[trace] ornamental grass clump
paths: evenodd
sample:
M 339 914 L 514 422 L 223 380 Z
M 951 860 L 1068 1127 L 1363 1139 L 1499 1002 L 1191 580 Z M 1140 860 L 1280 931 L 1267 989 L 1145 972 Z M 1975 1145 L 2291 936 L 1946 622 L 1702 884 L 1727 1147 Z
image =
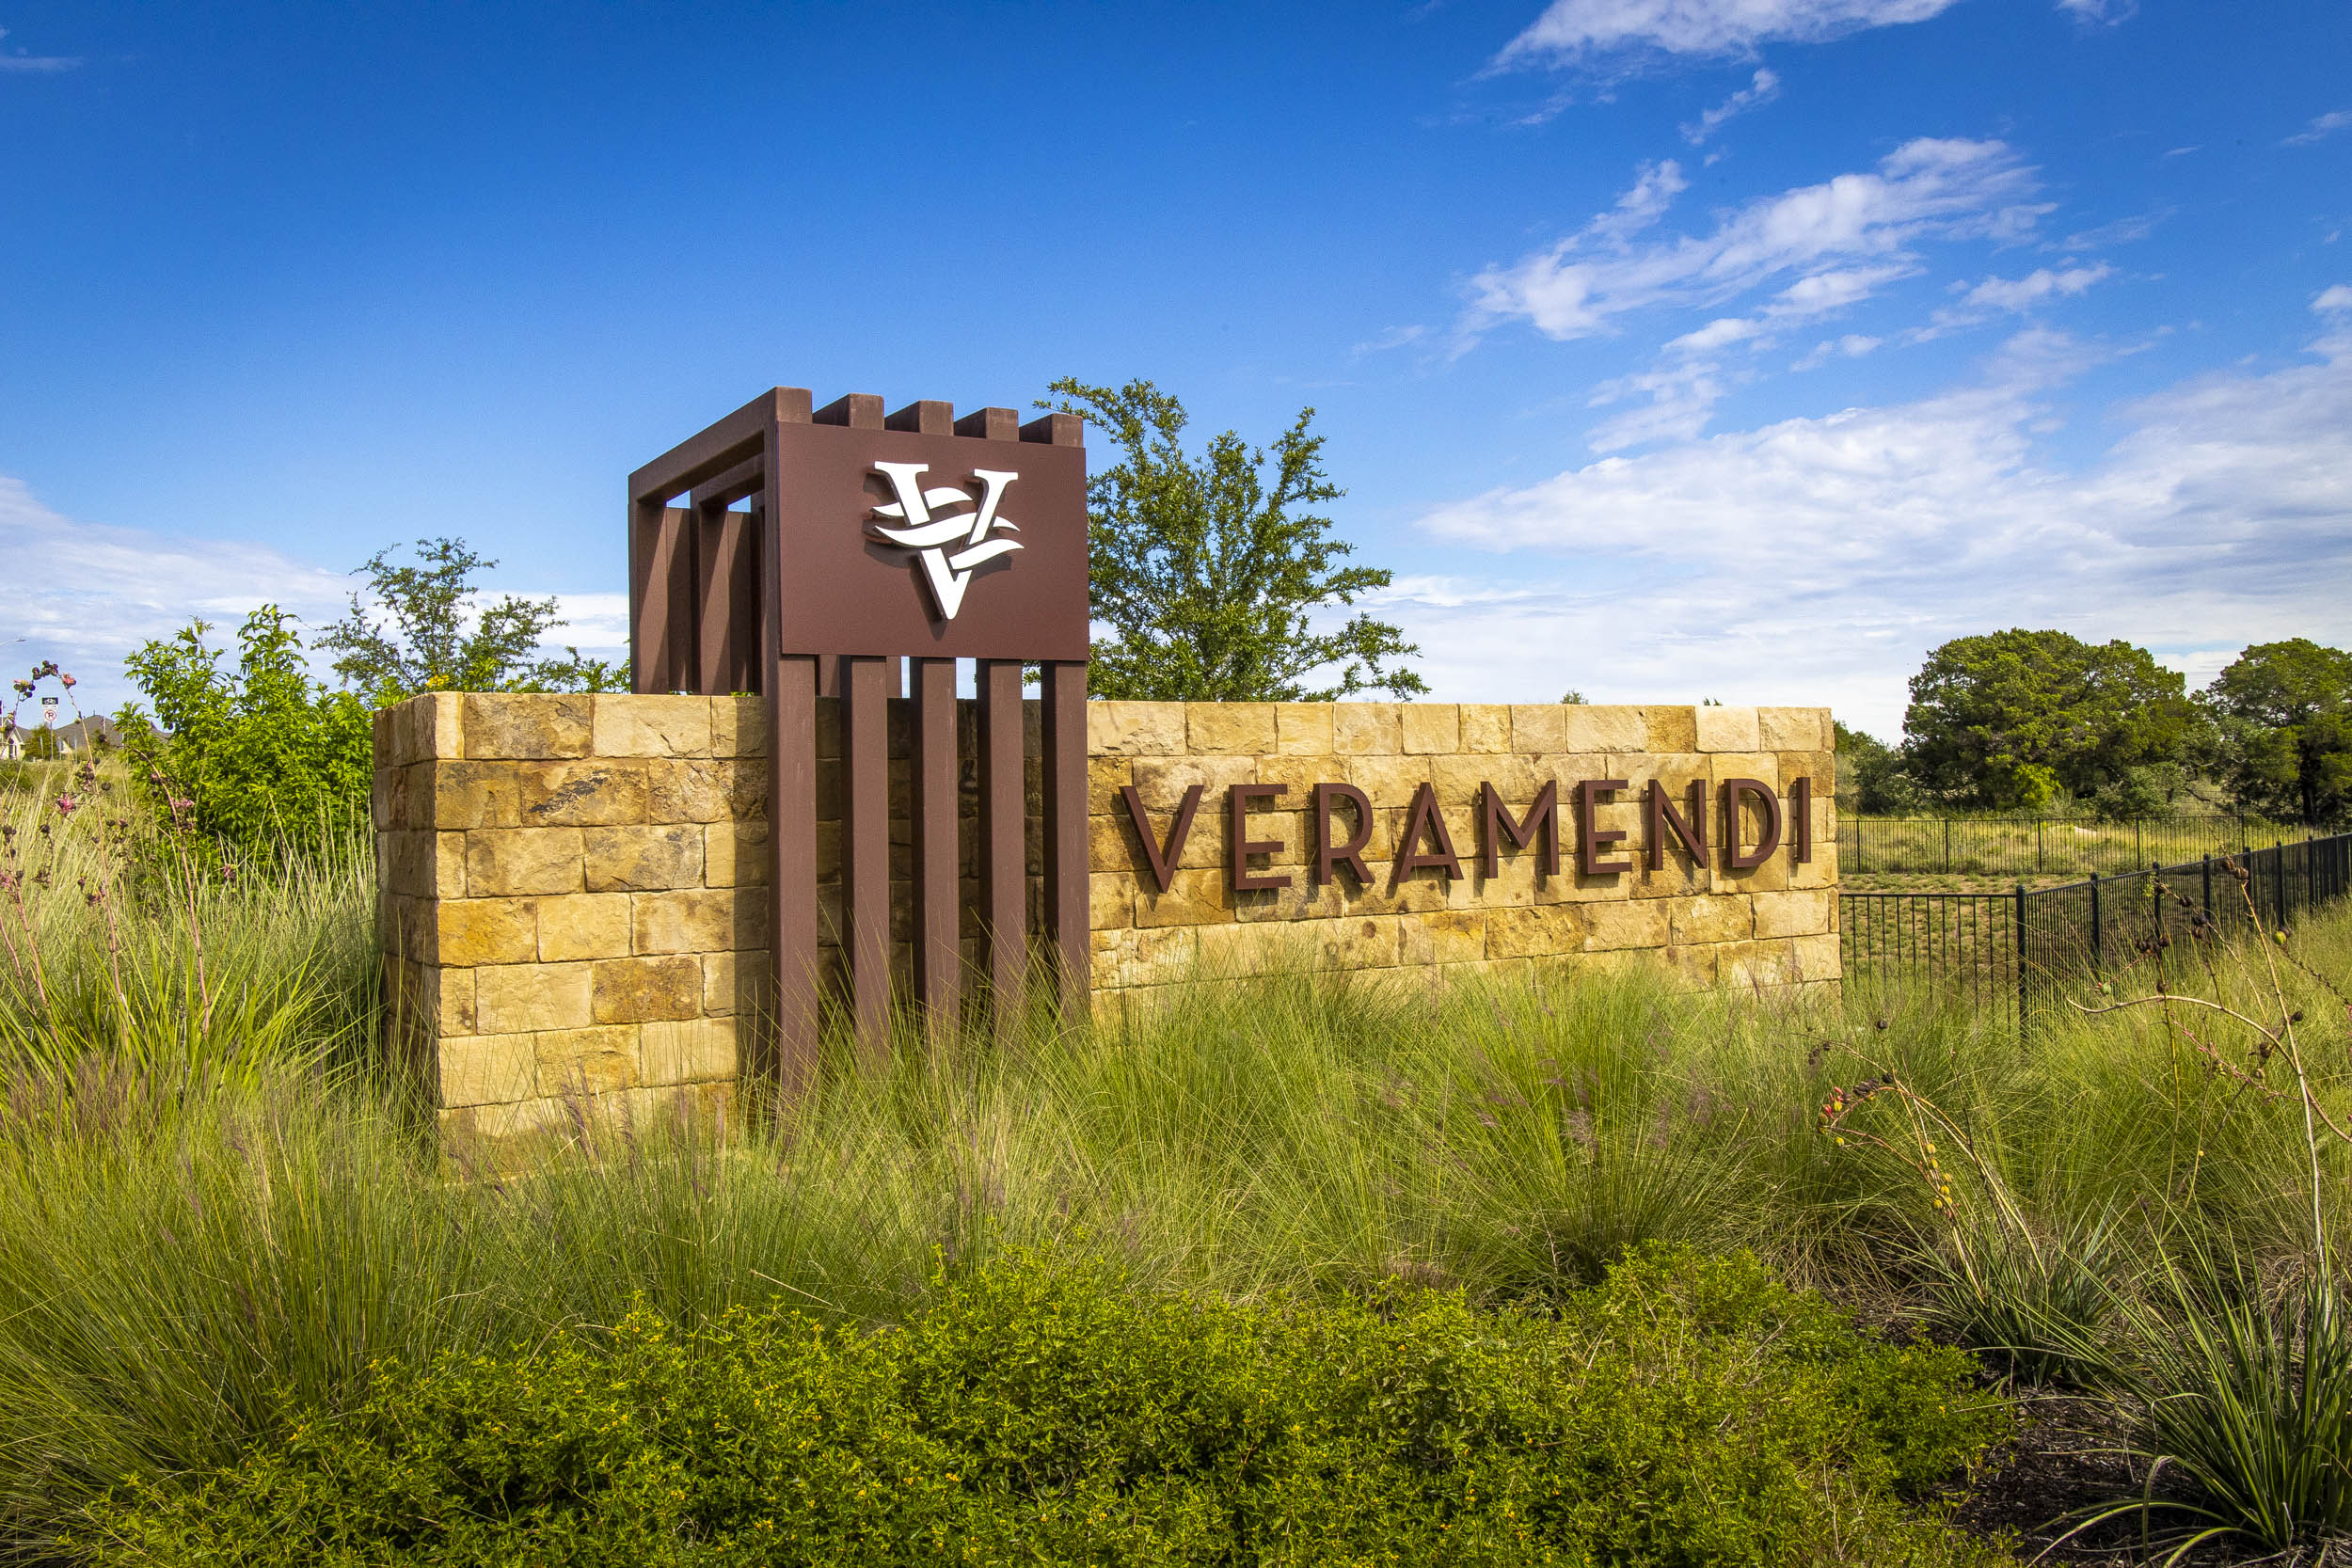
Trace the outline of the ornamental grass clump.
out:
M 231 846 L 200 830 L 194 802 L 182 795 L 151 748 L 104 755 L 93 745 L 77 757 L 49 764 L 30 786 L 0 792 L 0 1069 L 74 1075 L 88 1056 L 138 1063 L 154 1074 L 248 1071 L 305 1063 L 360 1063 L 373 1054 L 376 981 L 373 847 L 362 825 L 266 847 Z M 47 664 L 15 683 L 21 702 L 41 679 L 72 680 Z M 16 733 L 14 709 L 0 727 Z
M 2136 1512 L 2152 1544 L 2159 1514 L 2185 1521 L 2169 1534 L 2168 1562 L 2222 1536 L 2244 1539 L 2269 1552 L 2283 1552 L 2352 1533 L 2352 1315 L 2347 1315 L 2341 1237 L 2344 1157 L 2352 1145 L 2352 1115 L 2314 1070 L 2312 1052 L 2352 1055 L 2352 996 L 2295 953 L 2285 930 L 2270 930 L 2255 906 L 2246 866 L 2228 863 L 2257 939 L 2226 947 L 2206 925 L 2194 927 L 2193 957 L 2213 995 L 2184 990 L 2164 960 L 2170 943 L 2153 935 L 2137 947 L 2153 972 L 2147 995 L 2079 1008 L 2090 1017 L 2153 1006 L 2212 1075 L 2254 1100 L 2283 1107 L 2300 1132 L 2309 1250 L 2284 1281 L 2250 1262 L 2225 1232 L 2184 1224 L 2147 1290 L 2119 1304 L 2128 1332 L 2121 1345 L 2086 1341 L 2077 1350 L 2101 1385 L 2140 1415 L 2139 1456 L 2148 1467 L 2141 1497 L 2087 1511 L 2078 1528 Z M 2315 989 L 2326 1006 L 2306 1009 L 2290 991 Z
M 2224 1536 L 2284 1553 L 2352 1532 L 2352 1326 L 2344 1294 L 2344 1186 L 2352 1174 L 2352 1000 L 2342 988 L 2344 916 L 2320 924 L 2308 945 L 2265 927 L 2243 865 L 2225 862 L 2254 934 L 2230 942 L 2202 911 L 2149 879 L 2132 960 L 2109 978 L 2074 977 L 2091 998 L 2025 1041 L 2025 1050 L 2051 1056 L 2103 1050 L 2106 1078 L 2138 1080 L 2138 1116 L 2111 1121 L 2094 1098 L 2063 1106 L 2107 1142 L 2108 1170 L 2047 1168 L 2065 1147 L 2026 1119 L 1979 1119 L 1965 1101 L 1889 1069 L 1833 1093 L 1820 1113 L 1828 1138 L 1908 1174 L 1926 1195 L 1930 1218 L 1916 1232 L 1930 1318 L 2032 1379 L 2074 1383 L 2113 1402 L 2133 1429 L 2129 1453 L 2142 1475 L 2136 1495 L 2083 1508 L 2060 1522 L 2059 1543 L 2099 1527 L 2136 1521 L 2142 1544 L 2172 1560 Z M 2020 1154 L 2044 1161 L 2041 1185 L 2068 1198 L 2034 1212 L 2019 1193 Z M 2180 906 L 2187 936 L 2176 939 L 2160 917 L 2164 899 Z
M 1981 1562 L 1998 1555 L 1941 1525 L 1932 1499 L 2004 1431 L 2007 1418 L 1957 1351 L 1874 1340 L 1818 1297 L 1784 1290 L 1753 1259 L 1647 1248 L 1544 1314 L 1474 1308 L 1456 1291 L 1245 1302 L 1136 1288 L 1113 1266 L 1060 1253 L 1013 1253 L 963 1276 L 936 1275 L 931 1301 L 900 1327 L 876 1332 L 830 1323 L 789 1307 L 731 1311 L 691 1329 L 640 1307 L 609 1329 L 577 1328 L 485 1354 L 375 1369 L 363 1400 L 337 1420 L 292 1412 L 232 1466 L 131 1485 L 94 1504 L 59 1544 L 96 1562 L 557 1564 L 763 1563 L 1592 1563 Z

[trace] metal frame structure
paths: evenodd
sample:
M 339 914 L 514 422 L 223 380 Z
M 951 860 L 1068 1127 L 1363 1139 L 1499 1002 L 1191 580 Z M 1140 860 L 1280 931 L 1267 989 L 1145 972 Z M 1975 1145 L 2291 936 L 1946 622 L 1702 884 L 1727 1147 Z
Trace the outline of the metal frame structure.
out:
M 920 400 L 885 416 L 880 397 L 853 393 L 818 410 L 806 388 L 775 388 L 630 474 L 628 483 L 632 681 L 636 692 L 757 693 L 769 719 L 769 886 L 772 899 L 771 1069 L 787 1090 L 806 1083 L 816 1064 L 825 998 L 818 960 L 817 713 L 819 695 L 841 699 L 843 946 L 849 968 L 847 1005 L 860 1055 L 873 1060 L 886 1050 L 891 993 L 890 809 L 886 700 L 898 694 L 898 657 L 908 657 L 913 675 L 914 1000 L 940 1025 L 960 1018 L 966 997 L 960 945 L 959 767 L 955 659 L 920 646 L 813 652 L 786 636 L 787 622 L 806 619 L 808 587 L 787 579 L 787 544 L 837 517 L 816 518 L 793 453 L 828 451 L 810 427 L 839 427 L 843 440 L 882 447 L 869 433 L 967 438 L 978 463 L 1001 467 L 1020 451 L 992 452 L 980 443 L 1082 447 L 1082 420 L 1057 413 L 1022 423 L 1013 410 L 993 406 L 956 420 L 949 403 Z M 1000 1022 L 1019 1010 L 1028 964 L 1022 645 L 982 649 L 977 661 L 979 867 L 987 982 Z M 1042 683 L 1044 940 L 1065 1006 L 1082 1003 L 1089 979 L 1085 660 L 1032 657 Z M 1074 603 L 1047 606 L 1057 648 L 1085 646 L 1083 589 Z M 904 572 L 881 571 L 866 593 L 904 592 Z M 1079 551 L 1084 551 L 1083 453 L 1077 456 Z

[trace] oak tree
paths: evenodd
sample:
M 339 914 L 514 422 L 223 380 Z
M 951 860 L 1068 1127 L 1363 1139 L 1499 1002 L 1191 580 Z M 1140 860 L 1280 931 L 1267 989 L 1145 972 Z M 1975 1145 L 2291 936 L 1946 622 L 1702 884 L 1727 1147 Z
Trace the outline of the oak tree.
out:
M 1906 718 L 1905 772 L 1953 805 L 2039 811 L 2069 798 L 2085 801 L 2119 788 L 2139 768 L 2178 762 L 2197 721 L 2181 675 L 2159 665 L 2148 651 L 2119 640 L 2094 645 L 2059 631 L 2014 629 L 1951 640 L 1934 650 L 1912 682 Z
M 1321 466 L 1323 437 L 1310 433 L 1311 407 L 1265 451 L 1250 447 L 1231 430 L 1212 438 L 1196 456 L 1180 442 L 1187 418 L 1178 399 L 1139 379 L 1114 389 L 1064 377 L 1051 385 L 1057 400 L 1039 405 L 1082 416 L 1108 436 L 1120 460 L 1089 479 L 1090 612 L 1111 634 L 1093 642 L 1089 685 L 1097 695 L 1132 700 L 1236 701 L 1332 701 L 1373 689 L 1402 698 L 1426 691 L 1425 682 L 1400 661 L 1419 652 L 1394 626 L 1359 611 L 1333 626 L 1329 612 L 1391 582 L 1389 571 L 1345 562 L 1355 551 L 1313 508 L 1341 495 Z
M 2241 803 L 2265 813 L 2314 825 L 2332 824 L 2352 816 L 2352 654 L 2299 638 L 2251 645 L 2220 673 L 2200 699 L 2214 720 L 2212 760 Z
M 628 689 L 626 671 L 566 648 L 563 660 L 537 657 L 544 635 L 563 624 L 556 598 L 526 599 L 509 594 L 478 609 L 477 575 L 497 565 L 453 537 L 416 541 L 414 564 L 397 563 L 389 546 L 358 569 L 368 575 L 367 594 L 353 593 L 345 617 L 326 629 L 314 646 L 336 656 L 332 666 L 343 682 L 377 706 L 429 690 L 488 691 L 610 690 Z

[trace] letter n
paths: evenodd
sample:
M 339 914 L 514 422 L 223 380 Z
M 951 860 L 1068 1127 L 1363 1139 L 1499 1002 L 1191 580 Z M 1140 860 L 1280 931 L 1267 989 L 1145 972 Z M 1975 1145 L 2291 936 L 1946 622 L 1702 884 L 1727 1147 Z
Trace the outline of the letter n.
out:
M 1693 781 L 1689 789 L 1690 816 L 1686 818 L 1672 803 L 1661 782 L 1652 778 L 1647 786 L 1646 806 L 1645 862 L 1650 871 L 1663 868 L 1666 833 L 1670 829 L 1697 869 L 1706 867 L 1708 856 L 1707 804 L 1708 787 L 1705 781 Z

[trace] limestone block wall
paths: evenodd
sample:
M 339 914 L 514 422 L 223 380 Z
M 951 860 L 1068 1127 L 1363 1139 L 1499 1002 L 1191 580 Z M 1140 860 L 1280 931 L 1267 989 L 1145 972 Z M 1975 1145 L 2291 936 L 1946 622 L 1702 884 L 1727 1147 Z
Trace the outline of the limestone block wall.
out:
M 1092 952 L 1098 1010 L 1150 1001 L 1152 990 L 1197 970 L 1248 976 L 1286 963 L 1408 978 L 1602 966 L 1653 954 L 1692 983 L 1780 986 L 1834 983 L 1838 975 L 1834 759 L 1830 712 L 1817 708 L 1397 704 L 1099 704 L 1089 705 Z M 1726 779 L 1757 779 L 1784 792 L 1800 776 L 1812 780 L 1812 860 L 1794 864 L 1787 848 L 1751 870 L 1727 869 L 1719 848 L 1703 863 L 1672 848 L 1657 871 L 1645 867 L 1642 791 L 1657 778 L 1678 804 L 1692 781 L 1705 781 L 1714 800 Z M 1310 879 L 1311 786 L 1343 781 L 1362 790 L 1375 810 L 1365 884 L 1343 870 L 1320 888 Z M 1564 855 L 1559 874 L 1540 876 L 1535 852 L 1503 847 L 1494 877 L 1481 874 L 1479 786 L 1489 782 L 1511 811 L 1523 813 L 1548 781 L 1558 786 Z M 1392 880 L 1390 866 L 1413 797 L 1429 783 L 1467 874 L 1456 881 L 1427 868 Z M 1581 877 L 1573 854 L 1579 781 L 1626 779 L 1633 787 L 1598 807 L 1597 827 L 1626 830 L 1634 872 Z M 1281 784 L 1287 792 L 1248 811 L 1248 836 L 1279 845 L 1250 866 L 1290 875 L 1286 888 L 1236 894 L 1230 889 L 1228 787 L 1239 784 Z M 1131 784 L 1162 832 L 1193 784 L 1205 785 L 1194 831 L 1163 894 L 1119 791 Z M 1756 843 L 1759 824 L 1748 815 L 1743 842 Z
M 1195 972 L 1244 976 L 1294 965 L 1405 978 L 1601 967 L 1653 954 L 1692 983 L 1807 987 L 1838 976 L 1834 756 L 1828 711 L 1811 708 L 1343 704 L 1095 704 L 1089 705 L 1092 984 L 1100 1017 L 1164 1000 L 1164 988 Z M 753 1053 L 768 958 L 766 734 L 759 698 L 432 693 L 375 715 L 375 813 L 390 1024 L 453 1131 L 500 1137 L 566 1125 L 586 1100 L 640 1113 L 720 1111 Z M 1733 778 L 1812 785 L 1812 860 L 1797 864 L 1787 847 L 1750 870 L 1724 863 L 1720 785 Z M 1351 784 L 1370 801 L 1369 879 L 1311 882 L 1310 803 L 1315 784 Z M 1543 875 L 1535 849 L 1502 846 L 1494 876 L 1480 871 L 1482 783 L 1519 815 L 1549 781 L 1558 788 L 1562 867 Z M 1708 786 L 1710 854 L 1645 866 L 1642 791 L 1655 778 L 1680 802 L 1692 781 Z M 826 940 L 837 962 L 839 769 L 837 705 L 820 702 L 818 734 L 819 898 Z M 1576 871 L 1577 783 L 1607 777 L 1632 786 L 1596 809 L 1594 827 L 1624 830 L 1636 870 L 1598 877 Z M 1411 800 L 1427 783 L 1466 874 L 1391 870 Z M 1254 875 L 1287 875 L 1287 887 L 1238 892 L 1231 885 L 1229 785 L 1278 785 L 1287 793 L 1252 801 L 1244 832 L 1275 847 L 1247 863 Z M 1120 792 L 1132 786 L 1161 841 L 1189 785 L 1204 786 L 1194 826 L 1163 893 Z M 892 702 L 889 721 L 896 884 L 910 877 L 909 704 Z M 963 766 L 964 958 L 979 963 L 976 773 Z M 1029 705 L 1031 923 L 1042 906 L 1036 705 Z M 910 965 L 911 897 L 894 908 L 894 958 L 902 984 Z M 960 755 L 976 753 L 977 714 L 963 704 Z

